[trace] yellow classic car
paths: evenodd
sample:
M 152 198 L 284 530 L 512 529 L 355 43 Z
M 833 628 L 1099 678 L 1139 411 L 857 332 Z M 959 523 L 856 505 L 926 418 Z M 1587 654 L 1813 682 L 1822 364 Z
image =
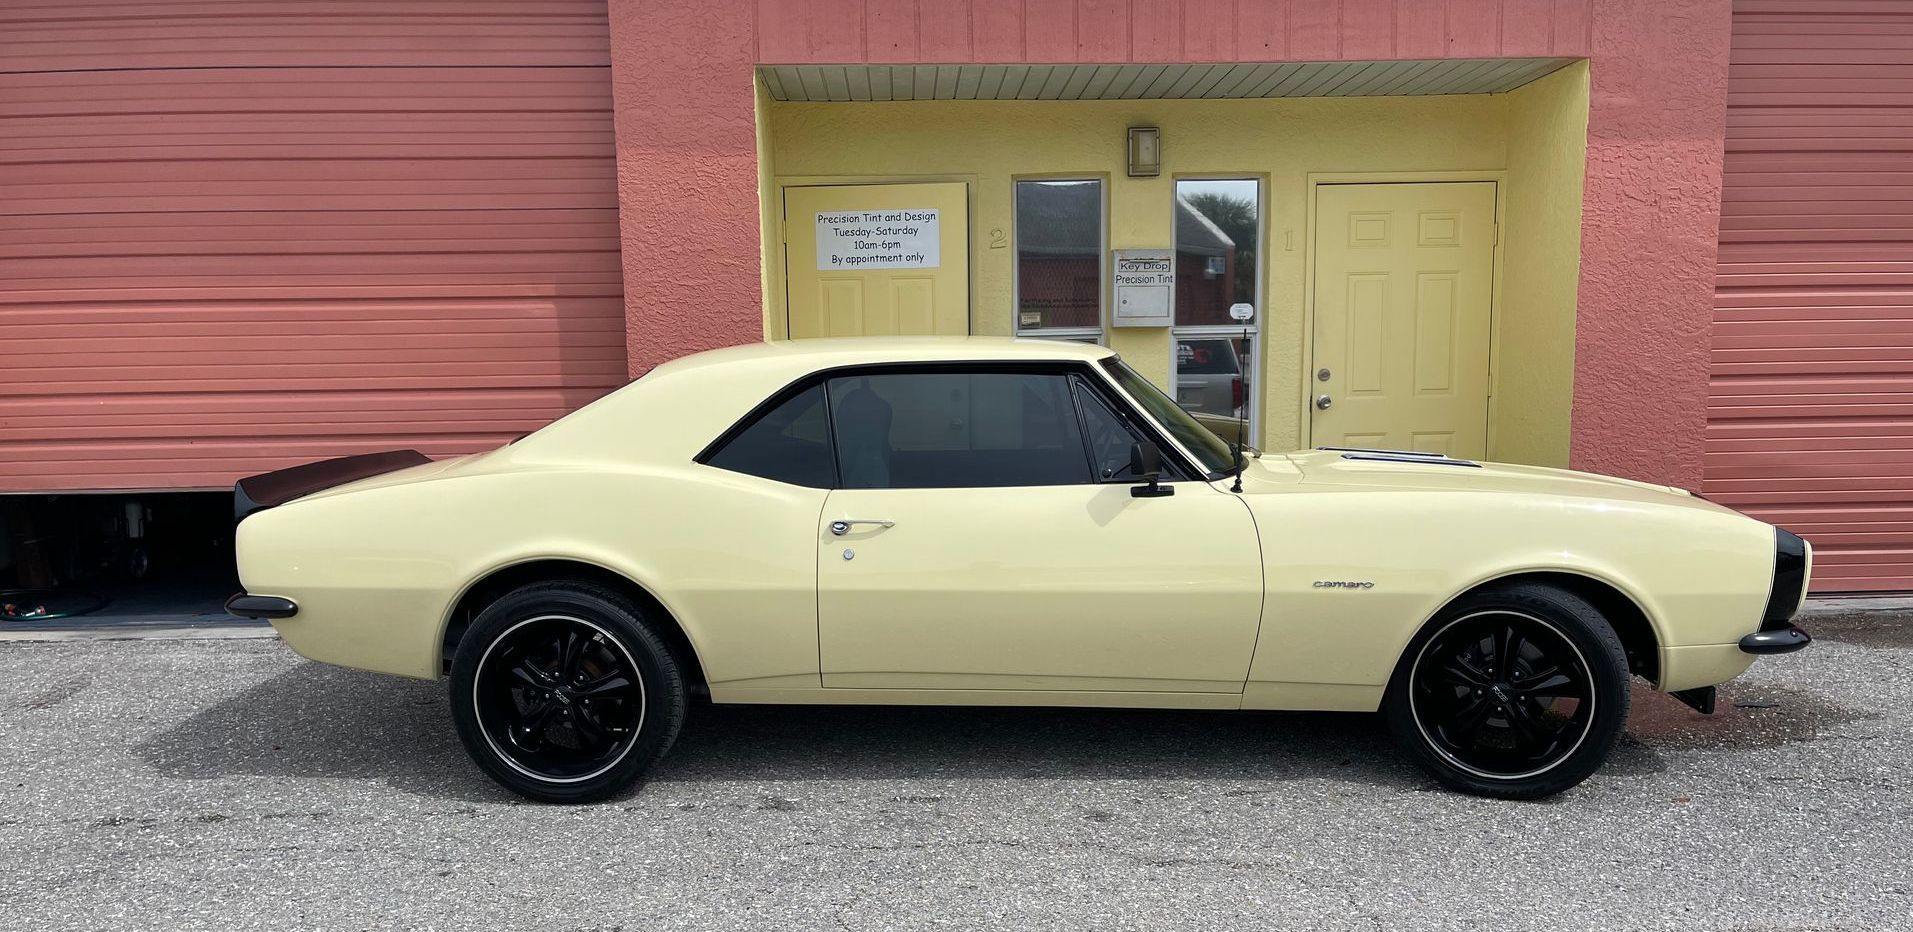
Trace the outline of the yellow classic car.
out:
M 291 648 L 313 660 L 410 677 L 450 677 L 453 721 L 476 764 L 506 787 L 541 801 L 591 801 L 626 789 L 670 748 L 694 693 L 720 703 L 851 703 L 1381 711 L 1408 754 L 1445 785 L 1474 794 L 1531 799 L 1572 787 L 1600 766 L 1624 727 L 1633 675 L 1710 712 L 1715 685 L 1741 674 L 1757 655 L 1798 650 L 1810 639 L 1790 623 L 1805 594 L 1812 552 L 1800 538 L 1675 488 L 1558 470 L 1394 451 L 1339 449 L 1240 456 L 1106 348 L 1051 341 L 927 338 L 791 341 L 725 349 L 680 359 L 532 434 L 492 452 L 435 462 L 409 450 L 325 461 L 244 479 L 236 487 L 238 566 L 245 590 L 227 604 L 239 616 L 270 619 Z

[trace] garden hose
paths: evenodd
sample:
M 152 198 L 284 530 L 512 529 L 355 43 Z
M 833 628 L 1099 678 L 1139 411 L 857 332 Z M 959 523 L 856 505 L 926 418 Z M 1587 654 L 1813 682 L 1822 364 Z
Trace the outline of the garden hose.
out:
M 0 590 L 0 621 L 36 621 L 62 619 L 89 614 L 98 610 L 108 604 L 109 599 L 90 592 L 40 588 Z

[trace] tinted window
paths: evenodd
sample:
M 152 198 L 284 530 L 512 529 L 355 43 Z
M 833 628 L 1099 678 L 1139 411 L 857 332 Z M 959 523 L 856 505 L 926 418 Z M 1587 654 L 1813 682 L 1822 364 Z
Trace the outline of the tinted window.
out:
M 1131 448 L 1139 439 L 1121 419 L 1108 406 L 1099 395 L 1079 380 L 1074 380 L 1082 415 L 1082 422 L 1097 477 L 1102 480 L 1135 478 L 1131 473 Z
M 1089 471 L 1066 377 L 1049 374 L 925 372 L 839 377 L 828 382 L 842 488 L 940 488 L 1063 485 L 1089 482 Z
M 1018 181 L 1015 188 L 1016 236 L 1017 328 L 1021 331 L 1071 329 L 1100 330 L 1104 247 L 1102 185 L 1096 180 Z
M 1200 465 L 1212 475 L 1219 474 L 1233 467 L 1234 457 L 1229 445 L 1193 418 L 1152 383 L 1138 374 L 1119 359 L 1111 358 L 1102 362 L 1105 368 L 1123 391 L 1198 459 Z
M 798 485 L 829 489 L 834 484 L 834 468 L 821 387 L 812 386 L 759 416 L 706 460 L 707 464 L 729 470 Z

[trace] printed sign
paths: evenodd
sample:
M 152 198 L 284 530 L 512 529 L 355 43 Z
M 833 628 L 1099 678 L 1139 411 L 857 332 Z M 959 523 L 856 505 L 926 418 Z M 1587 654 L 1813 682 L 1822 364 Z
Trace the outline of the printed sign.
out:
M 1175 259 L 1173 251 L 1165 249 L 1112 250 L 1113 291 L 1115 304 L 1113 322 L 1114 326 L 1169 326 L 1172 322 L 1174 305 Z
M 932 268 L 940 266 L 940 217 L 937 209 L 886 209 L 866 211 L 833 211 L 816 213 L 816 266 L 819 271 Z

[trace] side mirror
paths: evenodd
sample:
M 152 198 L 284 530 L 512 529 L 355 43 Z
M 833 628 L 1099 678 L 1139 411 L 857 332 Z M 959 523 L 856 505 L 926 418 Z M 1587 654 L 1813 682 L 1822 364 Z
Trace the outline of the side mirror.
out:
M 1174 494 L 1174 488 L 1160 485 L 1161 467 L 1161 454 L 1159 449 L 1154 443 L 1145 441 L 1133 444 L 1131 448 L 1131 471 L 1138 477 L 1145 480 L 1147 484 L 1132 487 L 1131 493 L 1133 497 L 1141 498 L 1170 496 Z

